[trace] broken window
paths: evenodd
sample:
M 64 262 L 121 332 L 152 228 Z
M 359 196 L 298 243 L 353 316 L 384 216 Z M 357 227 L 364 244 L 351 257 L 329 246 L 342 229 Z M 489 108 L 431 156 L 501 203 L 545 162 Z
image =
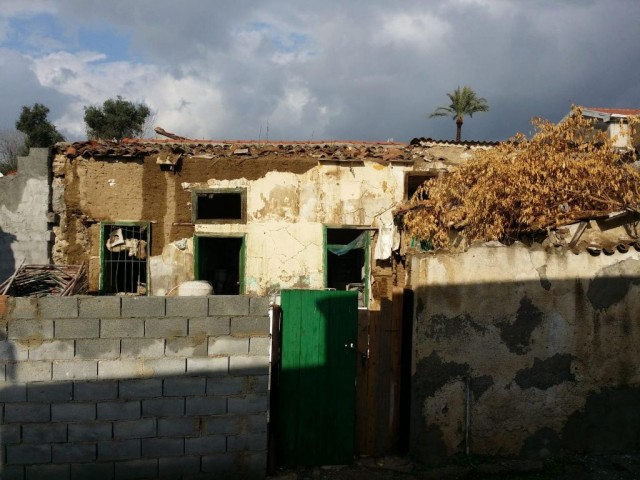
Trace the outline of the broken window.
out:
M 366 307 L 368 299 L 369 256 L 370 236 L 370 230 L 347 228 L 326 228 L 326 287 L 338 290 L 355 290 L 359 292 L 359 307 Z
M 193 212 L 193 223 L 244 223 L 246 220 L 246 189 L 208 189 L 206 190 L 197 190 L 193 192 L 192 200 Z
M 134 224 L 128 223 L 102 223 L 101 264 L 100 291 L 104 294 L 111 294 L 124 293 L 144 295 L 149 294 L 148 283 L 148 264 L 150 232 L 150 223 L 138 223 Z
M 405 176 L 405 199 L 410 199 L 414 194 L 420 186 L 422 186 L 426 182 L 436 177 L 437 175 L 433 173 L 419 172 L 408 172 Z

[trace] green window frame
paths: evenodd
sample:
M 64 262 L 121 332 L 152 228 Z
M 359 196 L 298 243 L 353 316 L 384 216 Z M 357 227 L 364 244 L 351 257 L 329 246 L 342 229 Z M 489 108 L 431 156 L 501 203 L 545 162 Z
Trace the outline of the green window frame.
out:
M 122 293 L 145 295 L 151 295 L 151 279 L 149 261 L 151 250 L 151 222 L 139 221 L 110 221 L 108 222 L 100 222 L 100 262 L 99 293 L 103 295 Z M 108 243 L 112 236 L 117 230 L 121 230 L 122 243 L 109 247 Z M 130 243 L 124 243 L 131 240 L 135 241 Z M 145 292 L 140 292 L 143 287 Z
M 247 188 L 198 188 L 192 190 L 192 221 L 195 225 L 197 223 L 212 224 L 229 224 L 246 223 L 247 201 Z M 217 216 L 209 211 L 212 209 L 223 209 L 225 208 L 235 211 L 237 210 L 237 214 L 231 214 L 223 213 Z M 207 209 L 205 203 L 210 203 Z M 229 197 L 237 197 L 237 206 L 236 199 Z

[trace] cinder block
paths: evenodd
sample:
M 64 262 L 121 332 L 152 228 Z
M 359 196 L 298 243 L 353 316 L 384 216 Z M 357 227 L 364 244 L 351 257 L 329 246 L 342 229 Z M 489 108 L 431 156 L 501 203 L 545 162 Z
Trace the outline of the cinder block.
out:
M 164 339 L 148 338 L 128 338 L 126 339 L 122 339 L 121 348 L 121 355 L 124 357 L 147 358 L 156 358 L 164 356 L 165 344 Z
M 206 336 L 214 336 L 229 335 L 230 331 L 230 316 L 216 316 L 214 317 L 190 318 L 188 322 L 189 328 L 189 336 L 196 336 L 201 335 Z
M 215 295 L 208 297 L 209 301 L 209 305 L 208 316 L 214 316 L 239 315 L 249 315 L 249 297 L 237 295 Z
M 34 382 L 27 385 L 27 398 L 29 402 L 60 402 L 71 401 L 73 397 L 73 385 L 69 382 L 52 383 L 46 382 Z
M 35 319 L 38 315 L 38 311 L 37 298 L 33 297 L 9 297 L 9 310 L 12 319 Z
M 147 379 L 140 379 L 124 380 L 120 381 L 119 398 L 124 399 L 144 399 L 162 396 L 162 379 L 158 378 L 151 378 Z
M 173 418 L 159 418 L 157 426 L 158 430 L 158 437 L 186 437 L 199 436 L 201 433 L 201 421 L 200 417 L 175 417 Z
M 269 375 L 253 375 L 251 376 L 244 377 L 245 381 L 245 393 L 268 393 L 269 387 Z
M 191 297 L 166 297 L 166 317 L 204 317 L 208 315 L 208 297 L 200 296 L 195 296 Z
M 27 388 L 26 384 L 8 384 L 0 387 L 0 403 L 6 403 L 27 402 Z
M 6 454 L 7 464 L 22 465 L 29 465 L 47 463 L 51 463 L 51 446 L 47 444 L 41 445 L 6 445 Z
M 70 423 L 68 426 L 68 442 L 91 442 L 111 440 L 113 435 L 112 434 L 112 422 L 92 422 L 88 423 Z
M 238 415 L 219 415 L 217 416 L 208 416 L 203 418 L 204 429 L 203 434 L 213 436 L 213 435 L 238 434 L 242 433 L 242 417 Z
M 207 357 L 207 337 L 202 335 L 194 337 L 183 337 L 167 338 L 165 342 L 165 356 L 190 357 Z
M 169 358 L 165 357 L 158 359 L 150 359 L 145 362 L 147 366 L 153 370 L 155 376 L 184 375 L 186 371 L 186 359 L 182 358 Z
M 98 338 L 100 333 L 100 322 L 98 319 L 88 318 L 79 318 L 75 319 L 59 319 L 54 321 L 54 336 L 57 338 L 75 339 L 86 338 Z
M 100 338 L 119 338 L 144 337 L 144 319 L 132 319 L 102 319 L 100 323 Z
M 268 395 L 244 395 L 246 396 L 232 397 L 228 397 L 228 410 L 229 414 L 248 414 L 263 413 L 268 410 Z
M 252 434 L 246 434 L 227 437 L 227 452 L 247 451 L 258 452 L 262 451 L 266 452 L 267 448 L 267 433 L 256 433 Z
M 3 465 L 2 472 L 2 480 L 23 480 L 26 478 L 25 467 L 21 465 Z M 35 467 L 29 467 L 34 469 Z
M 74 318 L 78 317 L 78 297 L 74 296 L 63 297 L 49 296 L 38 298 L 38 303 L 39 311 L 43 319 L 44 318 Z
M 71 479 L 76 480 L 110 479 L 115 478 L 114 467 L 114 462 L 106 462 L 96 463 L 90 462 L 92 463 L 87 463 L 71 464 Z
M 184 438 L 148 438 L 146 439 L 142 439 L 142 457 L 161 457 L 178 456 L 184 454 Z
M 249 354 L 249 338 L 240 338 L 227 336 L 225 337 L 213 337 L 209 338 L 208 353 L 211 356 L 220 356 L 243 355 Z
M 54 463 L 78 463 L 95 461 L 97 454 L 96 450 L 97 450 L 95 443 L 74 443 L 76 444 L 53 445 L 52 450 Z
M 255 335 L 269 335 L 270 331 L 270 322 L 269 317 L 255 316 L 251 316 L 249 317 L 231 317 L 230 329 L 232 335 L 242 336 Z
M 229 362 L 229 357 L 216 357 L 214 358 L 187 358 L 187 374 L 191 375 L 195 374 L 199 375 L 216 376 L 223 376 L 228 374 Z
M 147 360 L 148 359 L 132 360 L 102 360 L 98 361 L 98 374 L 99 378 L 110 378 L 114 379 L 131 377 L 135 378 L 168 375 L 181 375 L 185 373 L 185 359 L 181 358 L 162 358 Z
M 242 466 L 242 463 L 236 464 L 236 459 L 234 455 L 223 453 L 218 454 L 208 455 L 203 456 L 201 466 L 202 472 L 214 474 L 214 478 L 218 478 L 219 474 L 223 479 L 226 475 L 227 478 L 246 478 L 236 471 Z
M 170 318 L 151 318 L 145 320 L 145 337 L 156 338 L 179 337 L 183 337 L 187 335 L 187 328 L 188 322 L 186 318 L 177 318 L 174 317 Z
M 96 420 L 96 407 L 95 403 L 85 403 L 73 402 L 71 403 L 60 403 L 51 405 L 51 419 L 55 422 L 86 422 Z
M 243 427 L 243 431 L 246 431 L 250 433 L 256 433 L 267 432 L 267 412 L 259 413 L 258 414 L 246 415 L 241 416 Z
M 29 344 L 25 345 L 19 342 L 4 340 L 0 341 L 0 362 L 6 362 L 4 361 L 12 362 L 24 360 L 28 359 L 29 350 L 28 345 Z M 0 338 L 2 338 L 1 334 Z
M 0 431 L 2 435 L 1 440 L 4 445 L 16 443 L 21 443 L 21 424 L 6 424 L 2 426 Z
M 224 453 L 226 450 L 226 437 L 223 435 L 211 435 L 197 438 L 189 438 L 185 439 L 185 453 L 188 455 L 210 455 L 218 453 Z
M 13 340 L 19 340 L 22 342 L 28 342 L 35 343 L 35 342 L 49 339 L 53 339 L 53 320 L 31 319 L 21 319 L 9 321 L 7 325 L 8 333 L 8 339 Z
M 53 380 L 93 380 L 97 378 L 98 369 L 97 365 L 97 361 L 91 360 L 75 360 L 71 361 L 57 361 L 53 362 Z
M 171 397 L 167 398 L 157 398 L 145 400 L 142 400 L 142 413 L 143 417 L 154 416 L 160 417 L 181 416 L 185 414 L 185 399 L 182 397 Z
M 246 383 L 244 377 L 220 377 L 208 378 L 206 391 L 207 395 L 232 395 L 244 393 Z
M 33 443 L 41 444 L 46 443 L 61 443 L 67 441 L 67 425 L 64 423 L 46 423 L 44 424 L 27 424 L 23 425 L 22 440 L 24 444 Z
M 114 399 L 118 397 L 118 385 L 117 381 L 106 381 L 102 380 L 100 381 L 94 381 L 84 382 L 80 381 L 74 382 L 74 400 L 79 401 L 87 400 L 91 401 L 106 400 Z
M 20 383 L 25 382 L 50 381 L 52 378 L 52 366 L 51 362 L 37 361 L 29 362 L 8 363 L 6 367 L 6 379 Z
M 165 297 L 151 296 L 139 296 L 137 297 L 122 297 L 121 317 L 161 317 L 165 315 Z
M 4 405 L 4 423 L 29 423 L 46 422 L 51 419 L 51 412 L 49 404 L 32 404 L 10 403 Z
M 250 297 L 249 302 L 249 315 L 256 315 L 260 316 L 269 314 L 270 306 L 270 301 L 269 297 Z
M 81 297 L 78 299 L 79 303 L 79 316 L 83 318 L 107 318 L 120 317 L 121 309 L 121 298 L 117 296 L 105 296 L 103 297 Z
M 198 474 L 200 471 L 200 456 L 183 456 L 181 457 L 177 457 L 159 458 L 159 478 L 191 478 L 188 476 Z
M 133 459 L 137 459 L 140 457 L 141 447 L 141 439 L 130 439 L 128 440 L 118 440 L 102 442 L 98 442 L 98 461 L 122 460 Z
M 97 405 L 97 416 L 98 420 L 124 420 L 139 419 L 141 414 L 141 406 L 140 401 L 117 401 L 113 402 L 99 402 Z
M 200 397 L 186 397 L 186 415 L 210 415 L 223 414 L 227 412 L 227 397 L 215 397 L 204 396 Z
M 230 357 L 229 371 L 231 375 L 268 375 L 269 371 L 269 356 L 259 356 L 234 356 Z
M 117 359 L 120 355 L 120 340 L 108 338 L 101 338 L 99 339 L 80 339 L 76 341 L 76 357 L 84 359 Z
M 44 478 L 60 480 L 65 480 L 70 478 L 70 465 L 42 464 L 44 465 L 30 465 L 26 467 L 26 480 L 40 480 Z
M 119 480 L 121 479 L 125 480 L 130 479 L 143 479 L 156 478 L 158 473 L 158 459 L 138 459 L 136 460 L 132 460 L 115 463 L 115 478 Z
M 173 377 L 164 379 L 163 396 L 181 396 L 200 395 L 204 395 L 206 391 L 206 377 Z
M 29 360 L 44 360 L 49 361 L 71 359 L 74 357 L 75 349 L 74 340 L 53 340 L 51 341 L 45 341 L 39 344 L 35 345 L 29 347 Z
M 252 336 L 249 340 L 249 355 L 259 355 L 266 356 L 270 355 L 271 349 L 271 337 L 258 337 Z
M 114 439 L 144 438 L 155 437 L 156 435 L 156 418 L 144 418 L 142 419 L 123 421 L 117 421 L 113 423 L 113 429 Z

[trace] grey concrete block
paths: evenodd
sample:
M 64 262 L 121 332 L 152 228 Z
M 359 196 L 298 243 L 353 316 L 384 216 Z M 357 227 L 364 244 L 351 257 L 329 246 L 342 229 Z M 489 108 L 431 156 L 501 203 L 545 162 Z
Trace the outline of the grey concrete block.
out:
M 147 296 L 139 296 L 137 297 L 126 297 L 122 298 L 121 317 L 161 317 L 165 315 L 165 297 Z
M 64 297 L 48 296 L 39 298 L 38 301 L 39 310 L 42 318 L 73 318 L 78 317 L 78 297 L 74 296 Z
M 100 334 L 100 320 L 92 318 L 78 318 L 76 319 L 60 319 L 54 320 L 54 336 L 57 338 L 69 339 L 92 338 L 98 338 Z
M 0 403 L 6 403 L 27 402 L 27 384 L 7 384 L 0 387 Z
M 179 478 L 186 478 L 190 475 L 194 475 L 200 472 L 200 456 L 184 456 L 178 457 L 159 458 L 159 478 L 170 478 L 174 479 Z
M 217 479 L 219 475 L 223 478 L 245 478 L 244 476 L 237 472 L 238 466 L 243 464 L 236 465 L 236 461 L 235 456 L 224 453 L 218 453 L 220 454 L 206 455 L 202 457 L 201 468 L 204 473 L 210 473 L 214 474 Z
M 216 435 L 237 434 L 242 433 L 242 417 L 238 415 L 219 415 L 215 416 L 211 416 L 203 417 L 203 435 Z
M 73 385 L 69 382 L 54 383 L 44 382 L 34 382 L 27 385 L 27 398 L 29 402 L 58 402 L 71 401 L 73 398 Z
M 213 337 L 209 338 L 208 353 L 211 356 L 220 356 L 243 355 L 249 354 L 249 338 L 240 338 L 228 336 L 224 337 Z
M 42 464 L 44 465 L 30 465 L 26 466 L 26 480 L 40 480 L 45 478 L 59 480 L 68 480 L 70 477 L 70 465 Z
M 187 415 L 210 415 L 223 414 L 227 412 L 227 397 L 214 397 L 204 396 L 202 397 L 187 397 L 185 406 Z
M 186 370 L 186 362 L 184 358 L 161 358 L 159 359 L 119 360 L 102 360 L 98 361 L 98 374 L 99 378 L 109 378 L 113 379 L 130 377 L 134 378 L 170 375 L 183 375 Z
M 246 389 L 245 386 L 246 382 L 244 377 L 215 377 L 207 379 L 207 384 L 206 391 L 207 395 L 234 395 L 244 393 Z
M 210 455 L 218 453 L 224 453 L 226 450 L 226 437 L 223 435 L 210 435 L 197 438 L 189 438 L 185 439 L 185 453 L 188 455 Z
M 52 457 L 50 444 L 34 445 L 6 445 L 6 458 L 7 464 L 33 465 L 34 464 L 50 463 Z
M 270 301 L 269 297 L 250 297 L 249 310 L 249 315 L 256 315 L 261 316 L 269 314 L 270 306 Z
M 244 395 L 246 396 L 230 397 L 228 399 L 228 410 L 229 414 L 251 414 L 268 412 L 268 395 Z
M 5 361 L 12 362 L 19 361 L 28 359 L 29 349 L 28 344 L 26 345 L 16 341 L 2 340 L 0 343 L 0 363 Z M 0 334 L 0 338 L 4 337 L 4 334 Z
M 96 380 L 98 373 L 98 362 L 94 360 L 75 360 L 71 361 L 57 361 L 53 362 L 53 380 Z
M 178 456 L 184 454 L 184 438 L 148 438 L 146 439 L 142 439 L 142 457 L 161 457 Z
M 96 420 L 96 407 L 95 403 L 84 403 L 75 402 L 71 403 L 67 403 L 51 404 L 51 419 L 55 422 L 84 422 Z
M 269 335 L 270 331 L 270 321 L 269 317 L 255 316 L 248 316 L 246 317 L 231 317 L 230 330 L 232 335 L 242 336 L 255 335 Z
M 128 440 L 117 440 L 101 442 L 98 442 L 98 453 L 97 457 L 98 461 L 124 460 L 140 458 L 141 448 L 141 439 L 130 439 Z
M 97 416 L 98 420 L 127 420 L 140 418 L 141 412 L 141 405 L 140 401 L 116 401 L 112 402 L 99 402 L 97 405 Z
M 227 437 L 227 451 L 231 452 L 244 451 L 249 451 L 258 452 L 262 451 L 266 452 L 267 448 L 267 434 L 266 433 L 241 434 L 243 435 L 231 436 Z
M 206 336 L 214 336 L 229 335 L 230 331 L 230 316 L 217 316 L 215 317 L 190 318 L 188 322 L 190 336 L 197 336 L 201 335 Z
M 0 432 L 2 436 L 1 437 L 2 442 L 4 445 L 17 443 L 21 442 L 21 424 L 6 424 L 2 426 Z
M 269 356 L 259 356 L 234 356 L 230 357 L 229 371 L 231 375 L 268 375 L 269 371 Z
M 51 419 L 51 408 L 49 404 L 32 404 L 11 403 L 4 405 L 4 423 L 29 423 L 46 422 Z
M 79 401 L 87 400 L 91 401 L 106 400 L 114 399 L 118 397 L 118 385 L 117 381 L 106 381 L 102 380 L 100 381 L 92 381 L 88 382 L 78 381 L 74 382 L 74 400 Z
M 187 374 L 191 375 L 195 374 L 199 375 L 214 376 L 224 376 L 228 374 L 229 362 L 229 357 L 217 357 L 215 358 L 187 358 Z
M 75 342 L 72 340 L 54 340 L 50 341 L 46 341 L 29 347 L 29 360 L 43 360 L 48 361 L 73 359 L 75 352 Z
M 174 377 L 164 379 L 163 396 L 181 396 L 204 395 L 206 391 L 206 377 Z
M 79 303 L 79 317 L 86 318 L 105 318 L 120 317 L 121 311 L 121 298 L 116 296 L 105 296 L 103 297 L 81 297 L 78 299 Z
M 128 338 L 126 339 L 122 339 L 121 344 L 121 355 L 124 357 L 147 358 L 156 358 L 164 356 L 165 344 L 164 338 Z
M 100 463 L 87 463 L 71 464 L 71 480 L 86 480 L 109 479 L 115 478 L 114 467 L 114 462 L 104 462 Z
M 52 362 L 36 361 L 28 362 L 8 363 L 6 366 L 6 374 L 7 380 L 9 380 L 20 383 L 25 382 L 50 381 L 52 378 Z
M 241 315 L 249 315 L 249 297 L 237 295 L 215 295 L 208 297 L 209 305 L 208 316 Z
M 25 480 L 26 476 L 25 467 L 21 465 L 3 465 L 2 472 L 2 480 Z
M 72 443 L 75 442 L 91 442 L 111 440 L 113 436 L 112 422 L 90 422 L 88 423 L 72 423 L 68 424 L 68 441 Z
M 23 343 L 29 342 L 29 344 L 34 344 L 42 340 L 53 339 L 53 334 L 54 330 L 53 325 L 53 320 L 33 319 L 19 319 L 9 321 L 7 325 L 8 335 L 8 339 L 13 340 L 19 340 Z
M 124 421 L 117 421 L 113 423 L 113 435 L 115 440 L 133 438 L 147 438 L 156 436 L 156 418 L 145 418 L 141 419 Z
M 120 381 L 119 398 L 124 399 L 144 399 L 162 396 L 163 383 L 161 378 L 151 378 L 147 379 L 140 379 L 124 380 Z
M 159 437 L 186 437 L 199 436 L 201 432 L 201 417 L 175 417 L 173 418 L 159 418 L 157 422 L 157 432 Z
M 181 337 L 167 338 L 165 342 L 165 356 L 190 357 L 207 357 L 207 338 L 203 335 L 194 337 Z
M 150 318 L 145 320 L 145 337 L 154 338 L 160 338 L 183 337 L 187 335 L 188 320 L 185 318 L 170 317 L 172 318 Z
M 260 337 L 252 336 L 249 340 L 249 355 L 259 355 L 266 356 L 270 355 L 271 351 L 271 338 L 267 336 L 268 337 Z
M 78 463 L 95 461 L 97 454 L 97 448 L 95 443 L 73 443 L 75 444 L 53 445 L 52 450 L 54 463 Z
M 37 298 L 33 297 L 9 297 L 9 311 L 13 319 L 35 319 L 38 315 L 38 311 Z
M 121 338 L 144 337 L 144 320 L 131 318 L 132 319 L 102 319 L 100 323 L 100 338 Z
M 254 375 L 245 377 L 246 387 L 246 393 L 260 393 L 264 394 L 268 393 L 269 389 L 269 375 Z
M 208 297 L 196 296 L 191 297 L 166 297 L 166 317 L 204 317 L 208 315 Z
M 115 478 L 119 480 L 138 479 L 145 479 L 156 478 L 158 474 L 158 459 L 138 459 L 136 460 L 132 460 L 115 463 Z
M 185 414 L 185 399 L 182 397 L 169 397 L 167 398 L 157 398 L 145 400 L 142 400 L 142 413 L 143 417 L 154 416 L 160 417 L 177 416 L 181 416 Z
M 76 357 L 83 359 L 117 359 L 120 355 L 120 339 L 103 338 L 98 339 L 80 339 L 76 341 L 76 348 L 75 353 Z
M 175 358 L 169 358 L 165 357 L 158 359 L 152 359 L 146 360 L 145 364 L 152 370 L 154 376 L 165 376 L 172 375 L 170 376 L 184 375 L 186 372 L 186 359 L 177 357 Z

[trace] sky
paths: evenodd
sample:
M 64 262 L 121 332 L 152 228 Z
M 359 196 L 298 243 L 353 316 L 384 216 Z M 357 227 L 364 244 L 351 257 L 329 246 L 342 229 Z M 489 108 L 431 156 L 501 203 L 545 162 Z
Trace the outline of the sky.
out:
M 518 132 L 531 133 L 531 117 L 560 121 L 573 104 L 591 107 L 640 108 L 640 0 L 321 0 L 181 0 L 0 0 L 0 130 L 12 129 L 23 105 L 42 103 L 50 108 L 49 118 L 69 141 L 86 140 L 83 108 L 120 95 L 129 101 L 146 103 L 154 113 L 153 125 L 189 138 L 312 141 L 324 140 L 409 141 L 414 137 L 455 138 L 455 122 L 450 118 L 428 118 L 437 107 L 448 105 L 447 93 L 467 84 L 488 101 L 491 110 L 464 119 L 462 140 L 504 140 Z

